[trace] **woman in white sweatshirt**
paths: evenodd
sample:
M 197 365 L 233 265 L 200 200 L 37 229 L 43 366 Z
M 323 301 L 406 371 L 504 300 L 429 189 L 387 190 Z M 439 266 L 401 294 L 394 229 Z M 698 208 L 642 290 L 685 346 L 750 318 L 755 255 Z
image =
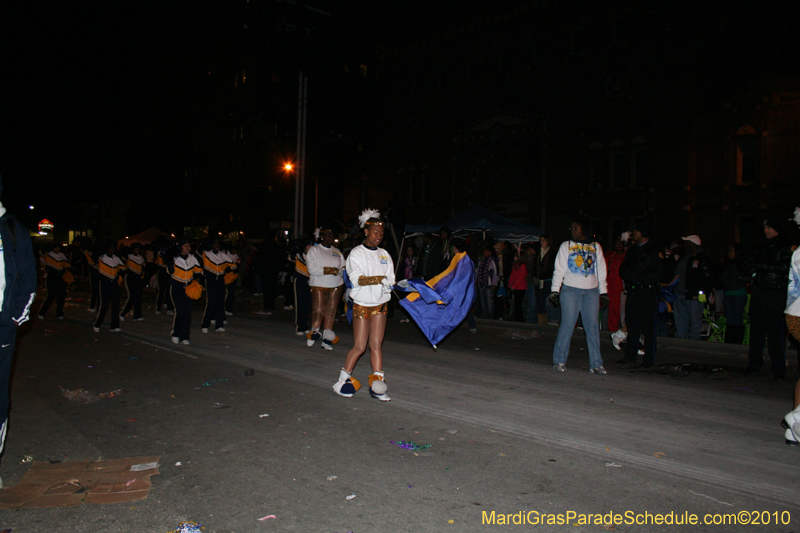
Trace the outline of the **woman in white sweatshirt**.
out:
M 565 372 L 571 338 L 579 313 L 582 318 L 590 359 L 590 372 L 603 375 L 607 373 L 603 365 L 599 342 L 599 313 L 601 306 L 605 307 L 608 303 L 606 276 L 606 264 L 601 246 L 591 238 L 584 235 L 585 222 L 573 221 L 570 227 L 571 239 L 562 243 L 556 257 L 550 299 L 556 305 L 561 307 L 561 320 L 554 349 L 553 359 L 555 371 Z
M 379 247 L 384 235 L 383 222 L 378 211 L 365 210 L 359 218 L 365 237 L 364 242 L 352 250 L 347 258 L 346 267 L 347 274 L 352 286 L 349 296 L 354 301 L 353 314 L 353 323 L 354 345 L 346 356 L 344 368 L 340 372 L 339 380 L 333 385 L 334 392 L 345 397 L 352 397 L 360 387 L 359 382 L 351 376 L 356 364 L 369 346 L 370 352 L 370 361 L 373 371 L 369 378 L 370 395 L 382 401 L 389 401 L 382 363 L 382 343 L 385 332 L 387 317 L 387 304 L 391 297 L 391 287 L 396 283 L 392 258 L 387 251 Z
M 321 243 L 310 248 L 306 255 L 306 264 L 310 276 L 309 283 L 312 301 L 312 319 L 311 330 L 307 336 L 307 346 L 313 346 L 317 340 L 322 339 L 322 347 L 327 350 L 332 350 L 339 339 L 335 334 L 333 330 L 337 306 L 341 299 L 344 288 L 342 272 L 345 266 L 345 261 L 341 252 L 333 245 L 335 241 L 334 233 L 331 229 L 323 227 L 317 230 L 316 237 Z M 324 326 L 324 331 L 320 334 L 320 326 Z

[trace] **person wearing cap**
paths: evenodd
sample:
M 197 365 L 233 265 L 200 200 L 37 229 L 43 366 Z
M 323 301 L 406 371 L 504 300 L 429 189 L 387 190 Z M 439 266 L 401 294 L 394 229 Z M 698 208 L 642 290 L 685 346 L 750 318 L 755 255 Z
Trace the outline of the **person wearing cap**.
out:
M 637 223 L 630 235 L 633 245 L 629 248 L 623 261 L 619 268 L 619 273 L 625 285 L 626 298 L 625 305 L 625 321 L 629 340 L 625 347 L 625 356 L 617 362 L 625 368 L 630 368 L 638 365 L 639 340 L 644 334 L 642 368 L 649 368 L 655 364 L 656 346 L 656 326 L 658 305 L 660 296 L 660 286 L 659 281 L 663 275 L 663 264 L 659 249 L 655 242 L 651 240 L 652 230 L 648 222 L 642 221 Z
M 93 330 L 98 333 L 110 308 L 111 312 L 110 327 L 112 332 L 120 332 L 120 277 L 126 268 L 124 263 L 116 253 L 116 246 L 115 242 L 108 242 L 104 249 L 105 253 L 98 258 L 97 266 L 100 277 L 100 308 L 96 319 L 93 325 Z
M 792 251 L 789 241 L 783 234 L 783 225 L 778 217 L 767 217 L 762 224 L 765 238 L 751 253 L 747 254 L 741 264 L 744 272 L 750 276 L 751 296 L 749 311 L 750 327 L 749 363 L 744 372 L 746 374 L 758 374 L 764 364 L 763 357 L 764 346 L 767 342 L 774 380 L 784 380 L 786 376 L 785 356 L 786 328 L 784 316 Z
M 333 231 L 327 227 L 320 227 L 315 232 L 315 236 L 320 243 L 310 248 L 306 254 L 306 265 L 310 276 L 309 283 L 312 302 L 311 329 L 307 336 L 307 346 L 312 347 L 317 340 L 322 339 L 322 349 L 333 350 L 333 345 L 339 341 L 333 330 L 337 307 L 344 291 L 344 284 L 342 271 L 345 267 L 345 260 L 341 252 L 334 246 L 335 238 Z M 320 327 L 325 327 L 321 334 Z
M 384 235 L 384 226 L 379 211 L 367 209 L 362 212 L 359 220 L 365 236 L 363 244 L 355 247 L 348 256 L 346 263 L 346 271 L 352 287 L 348 295 L 353 302 L 353 324 L 354 346 L 346 355 L 344 367 L 340 370 L 339 379 L 333 386 L 334 393 L 344 397 L 352 397 L 360 387 L 359 381 L 352 377 L 352 373 L 359 359 L 369 346 L 372 372 L 368 379 L 370 396 L 381 401 L 389 401 L 383 366 L 382 344 L 386 330 L 388 304 L 395 281 L 394 265 L 390 253 L 379 247 Z
M 61 244 L 56 242 L 51 245 L 49 251 L 39 259 L 45 267 L 46 277 L 47 297 L 38 314 L 38 319 L 43 319 L 46 313 L 54 299 L 56 300 L 56 317 L 60 320 L 64 320 L 64 306 L 67 288 L 67 284 L 63 278 L 64 274 L 71 268 L 68 259 L 62 252 L 62 248 Z
M 708 295 L 712 293 L 713 288 L 714 274 L 712 263 L 701 248 L 702 242 L 698 234 L 682 237 L 685 252 L 676 265 L 675 274 L 678 279 L 673 291 L 676 296 L 673 306 L 673 312 L 676 329 L 675 337 L 680 339 L 701 340 L 701 335 L 703 316 L 703 309 Z
M 602 248 L 592 237 L 584 235 L 585 222 L 581 220 L 573 220 L 570 227 L 571 238 L 561 244 L 555 260 L 555 267 L 550 298 L 554 305 L 561 307 L 561 319 L 553 353 L 554 370 L 565 373 L 571 338 L 579 316 L 582 318 L 589 357 L 589 373 L 604 375 L 608 372 L 604 367 L 600 351 L 599 326 L 599 310 L 608 306 L 607 281 L 607 270 Z
M 122 321 L 129 311 L 133 310 L 133 320 L 138 321 L 143 321 L 142 314 L 142 302 L 144 286 L 145 266 L 145 258 L 140 254 L 142 246 L 138 243 L 133 243 L 125 261 L 126 270 L 125 277 L 125 283 L 128 295 L 127 301 L 120 315 Z

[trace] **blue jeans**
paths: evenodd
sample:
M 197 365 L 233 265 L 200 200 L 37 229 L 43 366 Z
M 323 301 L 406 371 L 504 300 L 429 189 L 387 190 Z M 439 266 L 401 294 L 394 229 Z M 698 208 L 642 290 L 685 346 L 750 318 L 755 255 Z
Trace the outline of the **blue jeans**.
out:
M 488 319 L 494 319 L 495 308 L 493 291 L 491 286 L 483 288 L 478 288 L 481 306 L 481 318 Z
M 696 300 L 687 300 L 684 295 L 678 295 L 676 299 L 673 303 L 673 310 L 676 329 L 676 333 L 675 337 L 681 339 L 701 340 L 701 335 L 703 316 L 703 304 Z
M 561 320 L 555 344 L 553 358 L 554 364 L 566 364 L 572 335 L 579 315 L 581 316 L 588 348 L 590 364 L 590 368 L 594 369 L 603 366 L 603 361 L 600 353 L 599 332 L 599 289 L 580 289 L 562 285 L 560 295 Z
M 537 323 L 538 319 L 536 305 L 536 287 L 533 283 L 529 283 L 525 294 L 525 298 L 527 301 L 527 312 L 526 323 Z

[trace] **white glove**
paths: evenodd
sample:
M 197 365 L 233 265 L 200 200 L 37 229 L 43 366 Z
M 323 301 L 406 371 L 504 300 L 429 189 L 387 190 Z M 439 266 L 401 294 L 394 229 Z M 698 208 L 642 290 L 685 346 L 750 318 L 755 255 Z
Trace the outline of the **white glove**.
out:
M 381 280 L 381 284 L 383 288 L 383 293 L 390 293 L 392 289 L 392 284 L 388 278 L 384 277 L 385 278 Z

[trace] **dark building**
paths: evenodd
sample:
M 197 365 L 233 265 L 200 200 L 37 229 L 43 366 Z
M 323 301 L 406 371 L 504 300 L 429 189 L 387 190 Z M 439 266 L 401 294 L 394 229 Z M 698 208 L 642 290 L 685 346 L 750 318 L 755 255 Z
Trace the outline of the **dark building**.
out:
M 653 219 L 658 237 L 678 240 L 681 235 L 700 234 L 708 248 L 719 249 L 736 239 L 752 245 L 760 236 L 759 223 L 767 212 L 791 215 L 797 200 L 800 78 L 798 74 L 798 8 L 789 2 L 759 6 L 751 2 L 572 3 L 546 2 L 501 2 L 474 8 L 454 4 L 428 10 L 425 17 L 400 18 L 394 32 L 384 32 L 370 62 L 370 77 L 383 127 L 368 138 L 345 184 L 347 215 L 368 204 L 379 206 L 393 198 L 405 200 L 409 223 L 440 222 L 475 202 L 521 222 L 539 225 L 559 239 L 575 213 L 591 219 L 595 235 L 606 243 L 641 217 Z

